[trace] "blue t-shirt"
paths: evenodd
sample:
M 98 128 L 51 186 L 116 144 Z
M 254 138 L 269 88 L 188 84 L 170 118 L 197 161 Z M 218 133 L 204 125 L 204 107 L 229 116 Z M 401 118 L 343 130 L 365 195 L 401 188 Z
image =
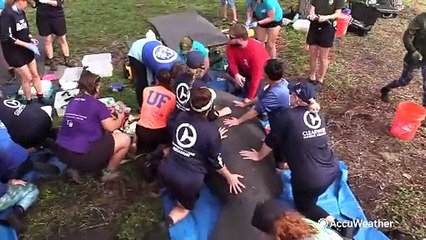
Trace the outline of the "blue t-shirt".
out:
M 175 63 L 180 61 L 180 59 L 177 52 L 165 46 L 161 42 L 153 40 L 155 41 L 150 41 L 144 44 L 142 51 L 142 61 L 146 66 L 148 68 L 152 70 L 155 74 L 161 69 L 166 69 L 171 70 L 171 69 Z
M 192 50 L 194 51 L 198 51 L 202 53 L 204 57 L 204 58 L 208 58 L 209 54 L 209 50 L 200 42 L 196 41 L 193 41 L 192 46 Z M 181 49 L 179 47 L 178 51 L 177 51 L 182 60 L 182 61 L 186 63 L 186 54 L 183 54 Z
M 278 109 L 270 113 L 272 115 L 270 119 L 271 131 L 266 137 L 265 142 L 271 149 L 279 149 L 287 161 L 291 172 L 291 180 L 293 187 L 297 187 L 309 189 L 321 188 L 330 184 L 334 181 L 339 171 L 338 162 L 333 151 L 330 147 L 324 120 L 322 114 L 310 112 L 307 107 L 297 107 L 292 109 Z
M 272 10 L 275 10 L 275 14 L 274 21 L 281 21 L 283 17 L 283 12 L 278 0 L 264 0 L 260 3 L 256 3 L 258 2 L 254 0 L 251 0 L 250 5 L 254 12 L 257 19 L 260 20 L 264 19 L 268 17 L 268 12 Z
M 285 79 L 281 79 L 278 83 L 271 86 L 267 86 L 265 89 L 260 92 L 258 101 L 255 106 L 256 111 L 261 114 L 267 114 L 272 111 L 278 108 L 290 108 L 290 96 L 288 87 L 288 83 Z
M 198 173 L 207 174 L 209 168 L 216 169 L 221 169 L 224 165 L 221 152 L 221 140 L 219 132 L 215 122 L 210 122 L 208 119 L 192 112 L 181 112 L 177 117 L 175 126 L 173 130 L 173 135 L 172 150 L 168 156 L 166 161 L 171 160 L 183 165 L 190 170 Z
M 14 142 L 9 134 L 5 125 L 0 120 L 0 181 L 5 183 L 10 179 L 10 175 L 24 162 L 25 162 L 29 155 L 27 151 L 22 147 Z M 5 193 L 7 189 L 7 185 L 0 183 L 0 197 Z
M 5 5 L 6 0 L 0 0 L 0 10 L 3 10 L 4 9 L 6 4 Z

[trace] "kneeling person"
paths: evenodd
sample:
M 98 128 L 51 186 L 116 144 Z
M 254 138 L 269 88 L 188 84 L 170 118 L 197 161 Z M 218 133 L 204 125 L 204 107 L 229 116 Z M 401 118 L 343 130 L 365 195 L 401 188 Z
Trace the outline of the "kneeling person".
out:
M 206 88 L 194 90 L 190 100 L 191 112 L 182 112 L 177 119 L 177 127 L 174 133 L 172 150 L 164 162 L 160 163 L 159 173 L 160 179 L 166 187 L 178 200 L 177 206 L 171 211 L 166 221 L 160 224 L 164 230 L 185 218 L 193 208 L 201 190 L 204 185 L 204 179 L 208 172 L 208 168 L 213 168 L 221 174 L 227 181 L 231 192 L 240 193 L 245 186 L 239 180 L 242 176 L 230 173 L 222 161 L 221 150 L 221 139 L 225 137 L 223 128 L 218 130 L 214 122 L 209 121 L 207 118 L 208 113 L 212 110 L 216 96 L 215 92 L 212 89 Z
M 324 193 L 333 182 L 340 176 L 340 172 L 337 160 L 334 153 L 329 144 L 323 116 L 318 113 L 314 113 L 309 110 L 309 104 L 311 100 L 315 98 L 315 85 L 308 83 L 303 84 L 299 83 L 291 91 L 291 103 L 292 109 L 278 110 L 272 120 L 277 122 L 270 124 L 277 126 L 267 136 L 259 152 L 255 151 L 241 151 L 240 154 L 246 159 L 257 161 L 264 159 L 273 149 L 279 149 L 286 160 L 291 171 L 291 181 L 294 200 L 297 210 L 305 216 L 313 221 L 317 221 L 323 218 L 331 224 L 335 222 L 335 218 L 328 213 L 322 208 L 316 204 L 319 196 Z M 342 235 L 346 234 L 345 229 L 342 229 Z

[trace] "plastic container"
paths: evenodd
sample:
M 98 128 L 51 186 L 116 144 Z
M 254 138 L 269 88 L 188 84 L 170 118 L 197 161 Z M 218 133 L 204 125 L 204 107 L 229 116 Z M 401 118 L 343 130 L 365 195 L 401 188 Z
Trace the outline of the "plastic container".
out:
M 402 102 L 398 105 L 390 130 L 391 134 L 396 137 L 402 140 L 408 141 L 412 140 L 415 136 L 417 130 L 426 116 L 426 108 L 416 103 L 412 102 Z
M 82 60 L 82 64 L 84 67 L 88 67 L 88 69 L 87 70 L 102 77 L 111 77 L 113 73 L 113 71 L 112 58 L 111 53 L 100 53 L 102 54 L 85 55 Z
M 349 26 L 350 22 L 352 18 L 350 15 L 343 14 L 342 13 L 340 17 L 336 19 L 337 24 L 336 29 L 336 37 L 342 37 L 347 34 L 346 33 Z
M 42 91 L 45 99 L 49 99 L 52 95 L 54 91 L 54 87 L 51 81 L 47 80 L 41 80 Z M 36 97 L 37 93 L 36 88 L 35 90 L 34 86 L 31 86 L 31 95 L 34 97 L 32 98 Z M 22 87 L 22 85 L 18 91 L 18 95 L 22 96 L 24 95 Z
M 79 93 L 79 89 L 74 89 L 67 91 L 63 91 L 57 92 L 55 96 L 54 107 L 58 116 L 60 117 L 64 116 L 66 108 L 70 100 L 74 97 Z
M 310 21 L 305 19 L 300 19 L 296 20 L 293 24 L 293 28 L 298 31 L 307 32 L 308 32 L 310 25 Z

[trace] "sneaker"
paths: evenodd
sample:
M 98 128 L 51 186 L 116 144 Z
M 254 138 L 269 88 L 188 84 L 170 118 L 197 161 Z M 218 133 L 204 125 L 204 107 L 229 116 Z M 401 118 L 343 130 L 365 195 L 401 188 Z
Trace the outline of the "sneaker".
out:
M 120 175 L 118 171 L 116 171 L 108 169 L 104 169 L 102 172 L 102 174 L 101 181 L 103 182 L 107 182 L 112 181 L 118 178 Z
M 26 232 L 27 230 L 27 226 L 23 220 L 22 217 L 18 216 L 18 214 L 14 212 L 13 212 L 7 217 L 6 222 L 20 234 Z
M 385 87 L 384 87 L 380 90 L 381 93 L 381 97 L 380 97 L 383 102 L 389 102 L 389 95 L 390 89 Z

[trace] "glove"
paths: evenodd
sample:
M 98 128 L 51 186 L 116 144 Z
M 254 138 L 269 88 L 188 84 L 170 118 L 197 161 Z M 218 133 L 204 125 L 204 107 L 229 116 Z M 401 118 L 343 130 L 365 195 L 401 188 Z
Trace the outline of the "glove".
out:
M 248 26 L 248 28 L 254 28 L 258 26 L 258 22 L 251 22 Z
M 423 60 L 423 57 L 421 53 L 417 51 L 415 51 L 412 55 L 412 59 L 417 62 L 419 62 Z
M 51 0 L 39 0 L 39 2 L 45 4 L 49 4 L 47 3 Z
M 247 28 L 248 27 L 250 26 L 251 20 L 247 20 L 245 24 Z
M 27 46 L 28 49 L 32 51 L 33 51 L 36 56 L 40 56 L 40 53 L 38 48 L 35 44 L 31 43 L 30 42 Z

